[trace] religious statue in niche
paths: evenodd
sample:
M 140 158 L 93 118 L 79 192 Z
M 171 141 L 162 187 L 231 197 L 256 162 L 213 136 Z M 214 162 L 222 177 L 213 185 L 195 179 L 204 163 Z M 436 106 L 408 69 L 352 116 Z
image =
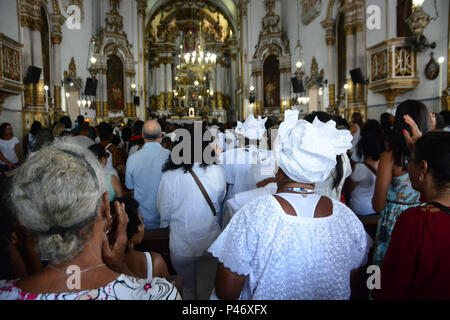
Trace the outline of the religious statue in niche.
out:
M 123 64 L 119 57 L 114 55 L 110 56 L 107 62 L 107 80 L 108 102 L 109 108 L 110 110 L 123 111 L 125 106 L 124 97 L 124 73 Z
M 273 55 L 268 57 L 264 63 L 263 69 L 264 79 L 263 83 L 264 85 L 264 108 L 280 108 L 280 82 L 279 61 L 276 56 Z

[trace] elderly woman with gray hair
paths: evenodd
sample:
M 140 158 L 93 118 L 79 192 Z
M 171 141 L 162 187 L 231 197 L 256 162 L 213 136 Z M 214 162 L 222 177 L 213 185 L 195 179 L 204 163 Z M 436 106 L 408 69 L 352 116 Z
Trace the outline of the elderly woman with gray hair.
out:
M 31 158 L 16 172 L 12 194 L 12 198 L 19 221 L 30 232 L 36 235 L 37 247 L 42 259 L 49 261 L 48 266 L 35 275 L 16 281 L 0 281 L 0 300 L 70 300 L 74 299 L 129 300 L 178 299 L 179 295 L 175 287 L 164 279 L 154 278 L 150 281 L 133 277 L 133 273 L 128 269 L 125 259 L 125 249 L 127 241 L 126 230 L 128 220 L 123 205 L 114 204 L 117 214 L 114 221 L 111 216 L 105 179 L 100 164 L 92 153 L 66 140 L 62 140 L 42 149 Z
M 278 190 L 275 195 L 264 195 L 244 206 L 232 219 L 228 226 L 208 250 L 220 260 L 215 287 L 217 297 L 221 299 L 290 300 L 349 299 L 351 294 L 350 281 L 350 274 L 352 270 L 360 268 L 367 260 L 369 240 L 362 224 L 352 211 L 338 201 L 314 193 L 315 184 L 326 180 L 336 165 L 336 156 L 346 152 L 351 146 L 352 137 L 348 131 L 338 131 L 334 121 L 323 123 L 316 118 L 312 124 L 303 120 L 298 120 L 298 111 L 287 110 L 285 121 L 279 126 L 278 141 L 273 149 L 279 169 L 276 175 Z

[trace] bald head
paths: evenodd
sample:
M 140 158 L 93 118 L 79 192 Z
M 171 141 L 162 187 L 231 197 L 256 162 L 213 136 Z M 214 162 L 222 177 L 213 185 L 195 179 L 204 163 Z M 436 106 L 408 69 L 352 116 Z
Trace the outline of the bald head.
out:
M 142 133 L 144 138 L 146 142 L 157 141 L 158 141 L 162 138 L 161 131 L 161 127 L 157 121 L 152 120 L 146 122 L 143 127 L 143 131 Z

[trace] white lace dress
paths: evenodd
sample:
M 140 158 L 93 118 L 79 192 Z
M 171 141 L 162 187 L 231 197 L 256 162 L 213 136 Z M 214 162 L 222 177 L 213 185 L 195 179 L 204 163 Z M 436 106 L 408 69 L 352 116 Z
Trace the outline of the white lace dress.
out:
M 352 211 L 342 204 L 333 200 L 333 214 L 325 218 L 305 218 L 287 215 L 273 196 L 267 195 L 259 198 L 244 206 L 232 219 L 228 226 L 208 250 L 234 273 L 247 276 L 240 300 L 289 300 L 293 299 L 304 300 L 337 300 L 350 298 L 350 272 L 366 263 L 370 242 L 362 224 Z M 295 208 L 298 213 L 302 208 Z

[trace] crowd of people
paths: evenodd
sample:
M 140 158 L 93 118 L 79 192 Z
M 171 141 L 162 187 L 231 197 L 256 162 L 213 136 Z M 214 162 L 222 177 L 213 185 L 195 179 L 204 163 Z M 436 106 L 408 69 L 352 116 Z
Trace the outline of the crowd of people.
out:
M 157 300 L 179 299 L 194 300 L 205 294 L 198 283 L 209 278 L 207 297 L 224 300 L 277 299 L 345 300 L 352 297 L 352 272 L 376 265 L 381 269 L 381 285 L 367 294 L 367 299 L 450 299 L 450 257 L 450 132 L 449 111 L 433 115 L 421 101 L 408 100 L 398 106 L 395 116 L 386 112 L 379 120 L 370 119 L 364 123 L 362 115 L 354 112 L 351 123 L 340 117 L 316 111 L 300 119 L 297 111 L 287 110 L 283 120 L 250 116 L 243 122 L 221 124 L 217 120 L 178 124 L 165 117 L 144 121 L 91 124 L 80 115 L 74 125 L 69 117 L 63 117 L 50 129 L 35 121 L 21 146 L 9 123 L 0 125 L 0 299 L 124 299 Z M 142 252 L 135 249 L 143 240 L 146 230 L 158 230 L 169 228 L 170 262 L 156 252 Z M 68 286 L 69 268 L 78 266 L 81 278 L 78 285 Z M 204 260 L 213 261 L 215 280 L 199 266 Z M 183 282 L 179 286 L 170 279 L 169 263 Z

